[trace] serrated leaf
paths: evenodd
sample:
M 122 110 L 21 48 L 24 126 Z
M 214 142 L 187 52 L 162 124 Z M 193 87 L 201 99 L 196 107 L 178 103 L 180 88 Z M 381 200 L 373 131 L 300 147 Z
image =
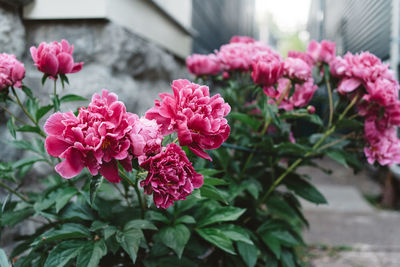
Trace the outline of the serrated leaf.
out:
M 43 106 L 38 109 L 35 115 L 36 119 L 36 121 L 38 121 L 50 111 L 53 107 L 53 105 L 45 105 L 47 106 Z
M 242 242 L 237 242 L 237 247 L 239 254 L 248 267 L 254 267 L 257 261 L 257 247 L 256 249 L 255 245 L 252 245 Z
M 157 230 L 157 227 L 151 222 L 147 220 L 139 219 L 135 219 L 137 220 L 132 220 L 126 223 L 124 227 L 124 230 L 127 230 L 132 228 L 141 229 Z
M 61 103 L 77 101 L 87 101 L 88 99 L 81 96 L 72 94 L 68 94 L 68 95 L 63 96 L 60 100 Z
M 79 267 L 96 267 L 98 266 L 101 259 L 103 257 L 107 254 L 107 248 L 105 243 L 103 239 L 94 242 L 86 243 L 85 245 L 80 252 L 78 256 L 76 266 Z
M 93 205 L 95 198 L 97 194 L 97 192 L 101 186 L 104 178 L 100 175 L 95 175 L 97 176 L 92 177 L 90 181 L 90 201 L 91 205 Z
M 129 229 L 129 230 L 117 233 L 116 238 L 117 241 L 121 246 L 128 254 L 134 263 L 135 263 L 137 256 L 137 252 L 138 252 L 141 241 L 144 237 L 142 230 L 134 228 Z
M 7 267 L 11 266 L 8 261 L 7 255 L 6 254 L 4 250 L 2 249 L 0 249 L 0 266 L 3 267 Z
M 50 252 L 48 257 L 45 263 L 44 267 L 55 267 L 53 266 L 61 267 L 65 266 L 70 260 L 78 256 L 78 255 L 82 249 L 85 244 L 85 241 L 73 240 L 69 240 L 71 241 L 66 241 L 62 242 L 59 244 Z
M 317 188 L 307 181 L 299 177 L 291 177 L 291 179 L 286 179 L 284 182 L 288 189 L 293 190 L 296 194 L 305 199 L 313 203 L 320 204 L 326 204 L 327 202 L 326 198 L 317 190 Z
M 235 249 L 234 249 L 232 241 L 219 229 L 215 228 L 206 228 L 202 229 L 196 229 L 196 232 L 204 239 L 214 245 L 218 247 L 226 252 L 231 254 L 236 255 Z
M 158 234 L 157 234 L 163 244 L 168 247 L 175 251 L 175 252 L 179 258 L 181 258 L 184 248 L 190 237 L 190 232 L 188 228 L 184 225 L 182 224 L 177 224 L 179 225 L 169 226 L 165 227 L 160 230 Z
M 16 130 L 15 121 L 14 117 L 10 117 L 10 118 L 7 122 L 7 127 L 11 135 L 15 140 L 16 137 Z
M 57 213 L 68 203 L 70 199 L 78 193 L 77 189 L 73 187 L 68 187 L 58 191 L 60 192 L 56 195 L 58 196 L 56 199 L 56 211 Z
M 221 207 L 216 209 L 209 214 L 204 215 L 202 218 L 198 223 L 198 227 L 203 227 L 214 223 L 228 221 L 234 221 L 238 219 L 246 210 L 246 209 L 239 208 L 228 206 L 230 207 Z
M 204 185 L 200 188 L 200 192 L 201 196 L 207 198 L 220 201 L 224 203 L 224 204 L 228 204 L 223 192 L 218 189 L 214 186 L 210 185 Z

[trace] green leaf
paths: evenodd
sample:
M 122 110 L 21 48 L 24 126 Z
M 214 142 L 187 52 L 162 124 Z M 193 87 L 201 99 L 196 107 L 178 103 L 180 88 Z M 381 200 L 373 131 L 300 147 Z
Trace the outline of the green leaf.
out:
M 221 170 L 211 169 L 203 169 L 196 171 L 201 174 L 206 177 L 206 176 L 208 177 L 213 176 L 222 172 Z
M 44 85 L 46 81 L 49 76 L 48 74 L 44 74 L 41 81 L 43 87 L 43 85 Z
M 247 209 L 238 208 L 230 206 L 228 207 L 221 207 L 216 209 L 210 213 L 205 215 L 198 223 L 198 227 L 204 227 L 204 226 L 219 222 L 230 221 L 234 221 L 238 219 L 245 211 Z
M 200 192 L 201 196 L 207 198 L 220 201 L 224 203 L 224 204 L 228 204 L 228 203 L 225 196 L 223 192 L 218 189 L 214 186 L 210 185 L 204 185 L 200 188 Z
M 29 98 L 34 99 L 34 96 L 31 90 L 31 89 L 24 85 L 23 84 L 21 88 L 22 90 Z
M 346 160 L 340 151 L 334 150 L 333 151 L 329 151 L 325 153 L 332 159 L 336 161 L 346 167 L 349 167 L 346 161 Z
M 262 123 L 262 121 L 258 120 L 253 116 L 248 115 L 246 114 L 235 112 L 231 112 L 229 115 L 229 117 L 235 120 L 237 120 L 247 125 L 252 128 L 253 131 L 257 131 L 260 127 Z
M 224 234 L 222 230 L 215 228 L 206 228 L 202 229 L 196 229 L 196 232 L 204 239 L 214 245 L 218 247 L 226 252 L 231 254 L 236 255 L 236 253 L 233 246 L 232 240 L 231 240 Z
M 295 261 L 294 260 L 293 253 L 287 250 L 283 250 L 281 255 L 281 259 L 282 267 L 296 267 Z
M 177 224 L 181 223 L 192 224 L 196 223 L 195 219 L 191 216 L 187 215 L 183 215 L 185 216 L 180 217 L 177 219 L 176 219 L 175 223 Z
M 267 234 L 269 234 L 278 240 L 279 240 L 280 243 L 287 246 L 297 246 L 301 244 L 291 233 L 285 230 L 277 230 Z
M 137 220 L 132 220 L 126 223 L 124 227 L 124 229 L 132 229 L 130 228 L 142 229 L 157 230 L 157 228 L 154 224 L 147 220 L 139 219 L 135 219 Z
M 79 224 L 73 223 L 66 223 L 62 225 L 60 229 L 52 229 L 44 233 L 33 242 L 32 245 L 34 246 L 42 242 L 50 242 L 60 240 L 70 239 L 81 238 L 86 238 L 90 237 L 90 233 L 88 229 L 84 226 Z
M 151 221 L 159 221 L 165 223 L 165 224 L 169 224 L 170 222 L 170 220 L 164 215 L 159 212 L 151 210 L 148 210 L 145 215 L 145 218 Z
M 88 99 L 81 96 L 72 94 L 68 94 L 68 95 L 63 96 L 60 100 L 61 103 L 77 101 L 87 101 Z
M 103 181 L 103 176 L 99 175 L 95 175 L 97 176 L 93 176 L 90 181 L 90 201 L 91 205 L 93 205 L 95 198 L 97 194 L 97 192 L 101 186 Z
M 323 126 L 323 122 L 317 114 L 309 114 L 307 110 L 305 109 L 299 109 L 301 110 L 292 111 L 288 111 L 282 114 L 281 113 L 280 119 L 293 119 L 297 120 L 299 119 L 303 119 L 320 126 Z
M 16 137 L 16 130 L 15 121 L 14 117 L 10 117 L 10 118 L 7 122 L 7 127 L 11 135 L 15 140 Z
M 283 142 L 281 143 L 275 147 L 276 151 L 277 151 L 281 154 L 286 154 L 303 155 L 308 152 L 311 151 L 311 148 L 309 148 L 300 144 L 288 142 Z
M 10 211 L 3 214 L 2 215 L 0 219 L 1 221 L 1 225 L 4 226 L 13 226 L 27 218 L 34 214 L 34 211 L 32 207 L 28 207 L 26 208 L 14 211 Z
M 87 202 L 80 201 L 69 204 L 62 212 L 62 217 L 66 219 L 74 219 L 78 218 L 79 219 L 91 221 L 95 219 L 94 218 L 92 211 L 86 203 Z
M 237 247 L 239 254 L 248 267 L 254 267 L 257 261 L 257 247 L 256 249 L 255 245 L 252 245 L 242 242 L 237 242 Z
M 59 244 L 50 252 L 48 257 L 44 265 L 44 267 L 62 267 L 66 265 L 70 260 L 78 256 L 78 255 L 82 249 L 85 244 L 85 241 L 73 240 L 69 240 L 71 241 L 66 241 L 62 242 Z
M 35 115 L 36 119 L 36 121 L 38 121 L 45 115 L 53 108 L 53 105 L 50 104 L 50 105 L 43 106 L 38 109 Z
M 23 132 L 31 132 L 35 133 L 40 134 L 41 131 L 39 127 L 37 126 L 25 125 L 21 127 L 16 130 L 16 131 Z
M 13 169 L 18 169 L 28 165 L 31 165 L 37 162 L 44 161 L 45 161 L 45 159 L 37 157 L 27 157 L 13 163 L 12 166 Z
M 103 257 L 107 254 L 107 248 L 105 243 L 103 239 L 94 242 L 86 243 L 85 245 L 80 252 L 77 259 L 77 263 L 76 266 L 79 267 L 96 267 L 98 266 L 101 259 Z
M 178 225 L 163 227 L 157 235 L 160 239 L 163 244 L 168 247 L 172 249 L 176 253 L 179 258 L 181 258 L 184 248 L 189 239 L 191 234 L 189 230 L 186 226 L 182 224 L 178 224 Z
M 213 186 L 218 185 L 228 185 L 229 183 L 222 179 L 218 178 L 208 177 L 204 177 L 204 185 L 209 185 Z
M 293 190 L 296 194 L 309 201 L 313 203 L 320 204 L 326 204 L 327 202 L 326 198 L 310 183 L 304 179 L 303 179 L 299 177 L 291 177 L 290 179 L 286 179 L 284 182 L 288 189 Z
M 4 250 L 2 249 L 0 249 L 0 267 L 7 267 L 11 266 L 8 261 L 7 255 L 6 254 Z
M 226 236 L 230 239 L 234 241 L 240 241 L 246 243 L 250 245 L 254 245 L 253 241 L 251 240 L 249 235 L 244 228 L 241 227 L 237 225 L 230 224 L 226 224 L 218 227 L 217 228 L 222 230 Z
M 134 228 L 130 228 L 132 229 L 125 230 L 122 232 L 119 231 L 116 236 L 117 241 L 121 246 L 128 254 L 134 263 L 135 263 L 137 256 L 137 252 L 138 252 L 141 241 L 144 237 L 142 230 Z
M 281 245 L 279 239 L 275 237 L 270 233 L 268 232 L 266 232 L 262 234 L 261 237 L 265 245 L 270 249 L 277 259 L 279 259 L 281 255 Z
M 60 192 L 56 195 L 58 196 L 56 199 L 56 211 L 57 213 L 68 203 L 70 199 L 78 193 L 77 189 L 73 187 L 68 187 L 58 191 Z

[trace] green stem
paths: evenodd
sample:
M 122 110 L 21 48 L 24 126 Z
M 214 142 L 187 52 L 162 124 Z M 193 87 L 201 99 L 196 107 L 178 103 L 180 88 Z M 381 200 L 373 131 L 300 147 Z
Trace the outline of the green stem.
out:
M 333 97 L 331 88 L 329 78 L 328 79 L 326 74 L 325 77 L 325 81 L 328 93 L 329 103 L 329 114 L 328 129 L 331 126 L 333 118 Z
M 14 117 L 14 119 L 22 124 L 26 124 L 25 122 L 20 119 L 5 107 L 4 106 L 0 106 L 0 108 L 4 110 L 6 112 L 12 117 Z
M 134 184 L 125 173 L 126 172 L 120 171 L 120 175 L 124 181 L 125 181 L 134 188 L 137 195 L 137 196 L 141 210 L 141 217 L 144 218 L 144 213 L 146 208 L 144 205 L 140 191 L 138 187 L 138 182 L 139 180 L 137 175 L 136 180 Z
M 15 87 L 11 87 L 13 93 L 16 99 L 17 103 L 23 111 L 27 117 L 31 120 L 34 125 L 38 127 L 40 131 L 39 133 L 42 137 L 46 138 L 46 134 L 41 130 L 38 124 L 38 123 L 27 110 L 20 100 L 17 93 L 16 92 L 14 88 Z
M 29 200 L 28 199 L 13 189 L 7 185 L 0 181 L 0 186 L 6 189 L 10 192 L 14 194 L 19 197 L 19 198 L 25 202 L 27 202 L 28 204 Z
M 260 204 L 264 202 L 267 198 L 289 173 L 293 171 L 303 160 L 313 154 L 316 149 L 324 142 L 326 138 L 332 134 L 336 130 L 336 126 L 334 125 L 324 133 L 324 134 L 318 142 L 314 144 L 311 151 L 308 151 L 303 157 L 298 159 L 287 168 L 285 172 L 280 175 L 274 182 L 266 193 L 262 196 L 258 202 L 258 204 Z M 356 103 L 358 101 L 359 97 L 360 96 L 356 95 L 340 116 L 337 122 L 340 122 L 348 112 Z
M 330 147 L 341 142 L 345 140 L 349 137 L 350 137 L 355 133 L 353 132 L 350 133 L 345 135 L 341 137 L 341 138 L 331 142 L 322 146 L 318 149 L 320 151 Z

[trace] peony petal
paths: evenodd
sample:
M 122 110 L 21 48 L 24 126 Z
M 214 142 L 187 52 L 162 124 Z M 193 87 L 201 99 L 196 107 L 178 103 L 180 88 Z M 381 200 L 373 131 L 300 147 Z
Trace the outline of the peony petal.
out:
M 103 162 L 100 167 L 100 174 L 106 178 L 109 182 L 114 183 L 119 183 L 121 179 L 118 172 L 118 168 L 116 160 L 112 160 L 109 162 Z
M 55 55 L 48 53 L 44 53 L 44 55 L 42 55 L 40 65 L 39 67 L 41 71 L 54 77 L 57 75 L 59 64 L 57 59 Z
M 59 136 L 63 134 L 65 127 L 65 126 L 62 122 L 63 119 L 64 121 L 64 114 L 59 112 L 55 113 L 48 118 L 44 126 L 44 131 L 47 133 L 45 134 Z
M 188 147 L 193 153 L 202 158 L 206 159 L 210 161 L 212 161 L 212 159 L 204 150 L 200 148 L 196 145 L 194 144 L 189 145 Z
M 54 157 L 58 157 L 70 147 L 71 145 L 64 141 L 57 138 L 58 137 L 52 136 L 48 136 L 45 141 L 45 147 L 49 155 L 53 156 Z
M 56 164 L 55 170 L 64 178 L 71 178 L 77 175 L 82 171 L 83 167 L 84 167 L 81 153 L 78 150 L 74 149 L 68 149 L 70 150 L 66 152 L 66 159 L 57 165 Z
M 345 78 L 341 80 L 338 86 L 338 91 L 343 94 L 344 93 L 348 93 L 354 91 L 359 85 L 360 87 L 361 82 L 359 79 L 353 78 Z
M 59 64 L 58 69 L 58 73 L 62 74 L 66 74 L 71 72 L 74 64 L 73 59 L 71 55 L 65 52 L 63 52 L 59 54 L 58 53 L 57 57 Z

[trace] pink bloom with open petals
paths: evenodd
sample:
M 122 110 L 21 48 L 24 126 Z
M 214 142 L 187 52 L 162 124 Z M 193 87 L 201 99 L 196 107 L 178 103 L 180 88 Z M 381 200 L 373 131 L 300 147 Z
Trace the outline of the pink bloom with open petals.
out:
M 284 75 L 289 78 L 302 81 L 306 81 L 307 79 L 311 78 L 312 74 L 311 71 L 311 67 L 303 60 L 299 58 L 290 58 L 290 57 L 285 59 L 284 64 Z
M 157 154 L 161 151 L 161 146 L 163 138 L 160 131 L 160 127 L 155 120 L 149 120 L 143 117 L 139 119 L 135 113 L 135 123 L 133 124 L 132 129 L 129 134 L 129 137 L 131 141 L 132 153 L 138 158 L 139 164 L 145 160 L 149 156 Z
M 2 90 L 11 86 L 14 86 L 20 88 L 22 84 L 21 83 L 21 82 L 25 75 L 25 71 L 24 64 L 17 60 L 15 56 L 10 54 L 9 54 L 4 53 L 0 54 L 0 90 Z
M 226 44 L 221 46 L 219 51 L 216 52 L 219 59 L 222 65 L 222 69 L 225 71 L 231 71 L 235 70 L 244 71 L 249 71 L 252 61 L 251 51 L 251 46 L 245 43 L 232 43 Z
M 192 55 L 187 57 L 186 61 L 186 65 L 190 73 L 191 73 L 197 76 L 204 75 L 215 75 L 219 73 L 221 69 L 221 66 L 219 60 L 216 55 L 212 54 L 206 55 L 194 54 Z
M 256 40 L 250 37 L 246 36 L 233 36 L 230 40 L 229 44 L 230 43 L 255 43 L 256 41 Z
M 191 194 L 194 189 L 202 186 L 203 182 L 203 175 L 196 173 L 185 153 L 181 148 L 181 147 L 174 143 L 170 143 L 158 154 L 145 160 L 141 165 L 144 169 L 148 171 L 148 175 L 144 181 L 141 181 L 140 185 L 144 188 L 144 192 L 149 195 L 153 193 L 153 198 L 155 205 L 159 208 L 167 209 L 175 201 L 184 200 L 187 196 Z
M 251 76 L 253 80 L 256 84 L 260 84 L 267 87 L 275 85 L 278 80 L 283 74 L 284 69 L 284 65 L 279 55 L 275 53 L 267 53 L 259 53 L 255 58 L 252 64 L 252 70 Z
M 364 126 L 365 130 L 365 137 L 367 141 L 367 146 L 363 149 L 369 163 L 372 164 L 376 161 L 381 165 L 389 165 L 396 164 L 400 163 L 400 140 L 397 136 L 397 132 L 396 127 L 388 127 L 390 128 L 382 127 L 376 119 L 376 117 L 372 117 L 366 119 Z
M 314 62 L 324 62 L 329 64 L 335 57 L 336 45 L 334 42 L 329 42 L 331 41 L 324 40 L 319 43 L 314 40 L 312 40 L 309 45 L 307 49 L 307 53 L 313 58 Z
M 75 63 L 72 55 L 73 51 L 73 45 L 70 45 L 67 40 L 62 40 L 60 43 L 55 41 L 51 43 L 42 42 L 37 48 L 33 46 L 30 49 L 31 55 L 33 60 L 39 71 L 44 73 L 55 79 L 59 74 L 65 74 L 79 72 L 82 68 L 84 62 Z
M 172 84 L 173 94 L 166 93 L 160 94 L 161 101 L 155 100 L 155 106 L 147 111 L 145 117 L 148 119 L 155 119 L 161 126 L 161 131 L 164 136 L 172 133 L 177 132 L 180 145 L 187 146 L 197 155 L 203 158 L 211 160 L 211 158 L 203 149 L 217 149 L 228 137 L 230 132 L 230 128 L 225 117 L 230 111 L 230 107 L 219 94 L 210 97 L 208 87 L 199 85 L 186 80 L 175 80 Z
M 65 178 L 71 178 L 79 174 L 85 166 L 93 176 L 99 173 L 111 182 L 116 183 L 120 181 L 118 170 L 117 159 L 128 172 L 132 169 L 131 162 L 132 156 L 128 153 L 131 146 L 131 142 L 128 134 L 131 130 L 134 123 L 137 119 L 133 114 L 127 112 L 124 104 L 118 100 L 117 95 L 110 93 L 106 90 L 102 90 L 102 95 L 94 94 L 88 108 L 83 107 L 79 109 L 79 113 L 76 117 L 72 112 L 64 113 L 56 112 L 45 122 L 44 129 L 47 134 L 45 145 L 47 152 L 52 156 L 66 159 L 54 167 L 60 175 Z
M 312 57 L 308 54 L 303 52 L 295 51 L 289 51 L 288 53 L 288 57 L 293 58 L 297 58 L 301 59 L 305 62 L 311 67 L 314 65 L 314 61 Z

